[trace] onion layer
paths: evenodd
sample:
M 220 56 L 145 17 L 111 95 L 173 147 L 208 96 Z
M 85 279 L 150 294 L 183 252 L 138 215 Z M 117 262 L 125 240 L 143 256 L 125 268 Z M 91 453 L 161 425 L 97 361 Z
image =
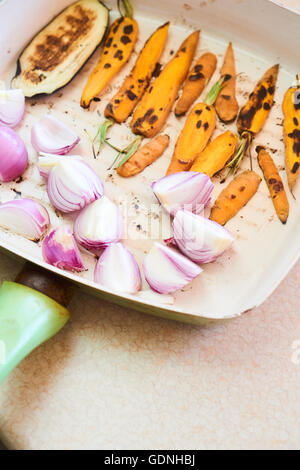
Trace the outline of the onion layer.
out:
M 60 155 L 64 155 L 70 152 L 81 140 L 74 130 L 56 118 L 50 115 L 46 115 L 32 127 L 31 138 L 32 144 L 36 151 Z
M 50 224 L 49 214 L 44 206 L 37 202 L 30 199 L 18 199 L 13 201 L 7 202 L 0 205 L 0 227 L 10 231 L 15 234 L 23 236 L 29 240 L 38 241 L 46 232 Z
M 159 243 L 155 243 L 148 255 L 146 257 L 143 266 L 146 280 L 153 290 L 161 294 L 170 294 L 181 289 L 187 285 L 198 276 L 201 274 L 202 270 L 201 268 L 176 251 Z
M 61 269 L 73 272 L 81 272 L 85 270 L 81 256 L 72 232 L 67 226 L 62 226 L 54 230 L 45 238 L 42 249 L 44 258 L 47 263 L 60 269 Z
M 9 182 L 14 180 L 22 175 L 25 171 L 27 167 L 28 163 L 28 154 L 24 143 L 22 139 L 16 134 L 14 130 L 7 127 L 0 127 L 0 182 Z
M 82 161 L 68 158 L 64 159 L 53 168 L 49 175 L 47 188 L 50 201 L 55 208 L 65 213 L 71 213 L 83 209 L 89 204 L 103 196 L 104 192 L 104 188 L 102 183 L 97 175 L 91 167 Z
M 213 184 L 208 176 L 197 172 L 181 172 L 179 173 L 167 176 L 152 184 L 153 191 L 158 200 L 166 210 L 168 212 L 173 216 L 175 215 L 178 210 L 185 209 L 198 214 L 203 212 L 204 208 L 209 204 L 214 187 Z
M 195 262 L 201 264 L 211 263 L 219 257 L 231 246 L 234 241 L 234 239 L 229 232 L 218 224 L 201 216 L 193 214 L 190 212 L 181 210 L 177 212 L 176 216 L 173 223 L 174 236 L 174 240 L 181 252 Z
M 90 205 L 80 213 L 75 222 L 74 229 L 75 238 L 80 245 L 89 250 L 96 251 L 109 245 L 120 241 L 122 237 L 124 229 L 124 223 L 122 214 L 119 208 L 105 196 Z
M 133 295 L 140 291 L 142 283 L 141 275 L 139 267 L 134 257 L 133 256 L 122 243 L 115 243 L 107 247 L 100 258 L 95 269 L 95 282 L 113 291 L 125 294 L 129 294 Z
M 16 127 L 21 121 L 24 115 L 25 109 L 25 98 L 22 90 L 18 89 L 12 90 L 0 90 L 0 125 L 12 127 Z
M 48 178 L 50 173 L 54 167 L 58 164 L 62 162 L 62 158 L 64 158 L 60 155 L 56 155 L 43 153 L 41 151 L 39 158 L 39 163 L 38 165 L 41 176 L 47 179 Z M 79 160 L 83 161 L 83 159 L 81 156 L 69 155 L 71 156 L 67 156 L 68 160 Z

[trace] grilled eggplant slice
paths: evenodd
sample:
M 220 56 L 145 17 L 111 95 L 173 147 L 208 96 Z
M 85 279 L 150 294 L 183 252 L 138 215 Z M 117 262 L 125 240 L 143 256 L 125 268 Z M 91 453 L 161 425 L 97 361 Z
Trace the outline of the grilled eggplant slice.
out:
M 26 97 L 31 97 L 42 94 L 50 94 L 63 87 L 69 83 L 100 44 L 108 26 L 109 14 L 108 8 L 98 0 L 80 0 L 68 7 L 40 32 L 25 49 L 18 60 L 17 74 L 12 82 L 12 87 L 22 89 Z

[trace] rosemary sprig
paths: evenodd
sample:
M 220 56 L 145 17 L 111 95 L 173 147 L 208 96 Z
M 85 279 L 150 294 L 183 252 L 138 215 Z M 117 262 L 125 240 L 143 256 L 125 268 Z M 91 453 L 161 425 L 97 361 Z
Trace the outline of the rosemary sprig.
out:
M 106 140 L 107 133 L 109 129 L 115 123 L 111 120 L 107 120 L 102 124 L 101 124 L 96 135 L 95 140 L 99 137 L 100 140 L 99 147 L 97 155 L 99 155 L 103 145 L 105 144 L 103 143 L 107 143 Z
M 209 92 L 205 100 L 205 102 L 206 104 L 211 106 L 214 105 L 221 91 L 225 86 L 226 85 L 226 81 L 228 81 L 228 76 L 224 75 L 215 83 Z
M 130 158 L 137 150 L 140 146 L 143 138 L 141 137 L 143 136 L 139 136 L 134 139 L 134 140 L 125 150 L 123 153 L 125 153 L 125 155 L 124 157 L 117 168 L 118 169 L 126 163 Z
M 84 131 L 87 135 L 90 141 L 92 148 L 92 150 L 93 154 L 95 160 L 97 157 L 95 149 L 95 139 L 93 139 L 89 132 L 88 133 L 87 129 L 84 129 Z
M 238 148 L 233 158 L 229 163 L 227 166 L 228 166 L 229 170 L 226 176 L 224 182 L 231 174 L 235 175 L 237 172 L 239 168 L 244 156 L 252 141 L 252 136 L 249 132 L 242 134 L 239 147 Z M 252 166 L 252 161 L 251 164 Z

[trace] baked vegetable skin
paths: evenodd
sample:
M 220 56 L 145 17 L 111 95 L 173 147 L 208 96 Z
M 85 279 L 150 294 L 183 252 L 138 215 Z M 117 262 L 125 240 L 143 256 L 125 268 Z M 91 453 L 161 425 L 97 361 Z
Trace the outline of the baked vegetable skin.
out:
M 200 96 L 204 89 L 207 85 L 211 79 L 216 69 L 217 65 L 217 58 L 215 54 L 209 52 L 201 56 L 197 63 L 195 65 L 190 72 L 185 83 L 181 97 L 177 103 L 175 110 L 175 115 L 178 117 L 185 115 L 190 108 L 193 104 Z
M 272 201 L 279 219 L 284 225 L 287 222 L 289 214 L 289 204 L 282 180 L 280 176 L 277 168 L 273 160 L 266 150 L 262 147 L 257 147 L 258 157 L 258 161 L 261 169 L 264 175 L 265 180 L 271 195 Z
M 150 83 L 151 79 L 164 48 L 168 35 L 169 27 L 170 23 L 168 22 L 157 29 L 147 41 L 136 62 L 135 65 L 130 74 L 125 80 L 117 94 L 115 95 L 107 106 L 105 112 L 105 117 L 114 119 L 118 123 L 123 123 L 129 117 L 144 94 Z
M 204 103 L 198 103 L 192 110 L 187 119 L 184 127 L 178 138 L 170 165 L 167 171 L 167 175 L 190 170 L 194 162 L 200 155 L 207 145 L 216 127 L 216 113 L 214 107 Z
M 276 89 L 277 78 L 278 78 L 279 65 L 275 65 L 266 72 L 260 81 L 259 81 L 245 106 L 241 110 L 238 119 L 238 130 L 241 135 L 246 132 L 250 132 L 254 136 L 258 134 L 263 129 L 274 103 L 274 97 Z
M 223 65 L 221 71 L 221 76 L 227 76 L 228 78 L 224 87 L 217 99 L 215 105 L 216 110 L 220 120 L 226 123 L 229 123 L 235 120 L 238 114 L 239 110 L 239 105 L 237 101 L 236 94 L 236 72 L 235 57 L 233 48 L 232 43 L 230 43 L 227 50 Z
M 236 149 L 239 140 L 238 136 L 234 133 L 230 131 L 226 131 L 226 132 L 220 135 L 211 142 L 208 145 L 196 160 L 194 164 L 191 169 L 191 171 L 197 172 L 208 175 L 211 178 L 216 174 L 222 170 L 226 165 L 226 164 L 233 155 Z
M 257 192 L 261 182 L 262 181 L 259 175 L 253 171 L 246 171 L 235 177 L 235 178 L 222 192 L 216 201 L 214 206 L 211 212 L 210 219 L 215 222 L 223 226 L 237 214 L 253 197 Z
M 123 165 L 117 169 L 117 173 L 121 176 L 126 178 L 134 176 L 140 173 L 147 167 L 153 163 L 159 158 L 160 158 L 168 147 L 170 142 L 170 137 L 167 135 L 160 135 L 155 138 L 146 144 L 140 149 L 136 151 L 134 155 Z
M 32 40 L 22 53 L 18 61 L 17 73 L 12 82 L 12 87 L 21 89 L 26 97 L 31 97 L 42 94 L 50 94 L 63 87 L 71 81 L 101 42 L 107 28 L 109 16 L 108 9 L 98 0 L 80 0 L 67 8 L 61 13 L 39 33 Z
M 287 173 L 289 187 L 292 193 L 293 191 L 299 175 L 300 165 L 300 87 L 293 87 L 286 92 L 283 103 L 284 123 L 285 158 L 286 164 L 286 171 Z
M 229 169 L 229 173 L 236 173 L 245 154 L 252 142 L 254 137 L 262 130 L 269 116 L 273 106 L 279 69 L 279 65 L 275 65 L 266 72 L 253 91 L 250 95 L 247 103 L 241 110 L 239 114 L 237 123 L 238 131 L 241 137 L 239 148 L 231 161 L 228 165 Z
M 111 25 L 108 36 L 107 36 L 102 54 L 99 62 L 92 72 L 84 89 L 81 100 L 81 106 L 84 108 L 88 108 L 92 100 L 96 97 L 101 94 L 110 81 L 118 74 L 130 58 L 137 40 L 139 29 L 138 23 L 130 16 L 124 16 L 119 18 Z M 130 12 L 124 13 L 130 15 L 133 13 L 130 8 Z M 125 6 L 129 0 L 123 1 Z
M 174 103 L 178 95 L 179 90 L 187 75 L 193 59 L 199 39 L 200 32 L 196 31 L 189 36 L 183 43 L 173 59 L 168 63 L 159 76 L 147 90 L 135 111 L 131 124 L 132 131 L 136 134 L 151 138 L 155 136 L 160 132 L 166 121 L 172 109 Z

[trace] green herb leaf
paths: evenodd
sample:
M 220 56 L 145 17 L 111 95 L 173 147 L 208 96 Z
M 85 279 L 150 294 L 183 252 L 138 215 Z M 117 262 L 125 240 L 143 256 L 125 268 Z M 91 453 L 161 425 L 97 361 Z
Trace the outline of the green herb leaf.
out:
M 114 123 L 112 120 L 107 120 L 103 123 L 101 124 L 95 137 L 94 142 L 96 141 L 99 136 L 100 141 L 99 145 L 98 154 L 98 156 L 100 152 L 102 147 L 106 141 L 106 139 L 107 133 L 109 129 Z
M 140 146 L 143 139 L 143 137 L 141 136 L 139 136 L 125 149 L 123 153 L 127 152 L 117 168 L 118 169 L 126 163 L 130 158 L 137 150 Z
M 222 76 L 219 81 L 215 83 L 209 92 L 205 100 L 205 102 L 206 104 L 211 106 L 214 105 L 221 91 L 224 87 L 226 84 L 226 76 Z

